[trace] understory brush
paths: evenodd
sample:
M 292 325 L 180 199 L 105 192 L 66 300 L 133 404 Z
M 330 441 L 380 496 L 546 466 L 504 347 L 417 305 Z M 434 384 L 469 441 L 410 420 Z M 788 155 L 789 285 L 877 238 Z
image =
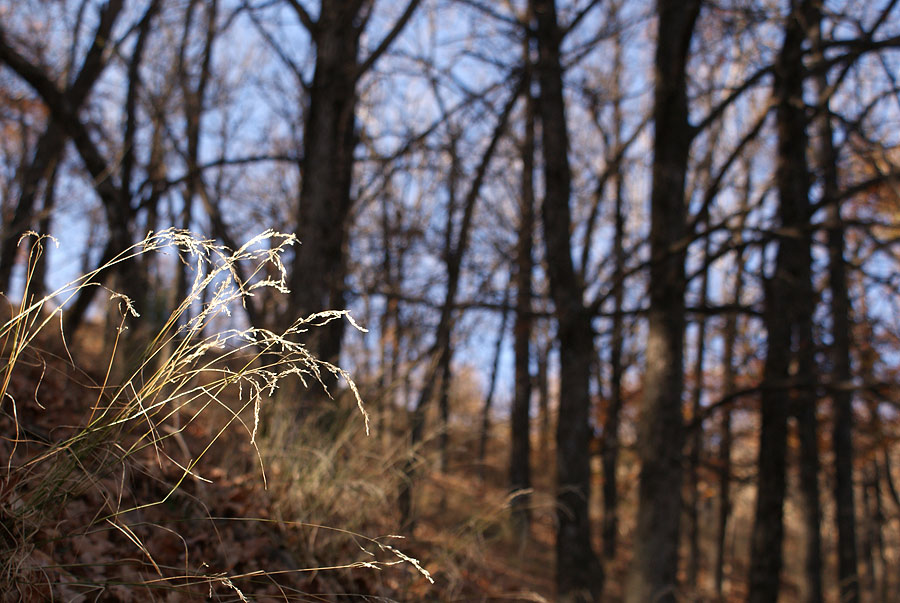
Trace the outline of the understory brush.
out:
M 313 357 L 302 344 L 306 332 L 334 320 L 347 320 L 359 329 L 345 311 L 328 311 L 299 319 L 279 333 L 258 327 L 216 329 L 250 297 L 268 290 L 286 294 L 281 256 L 294 237 L 268 231 L 234 251 L 178 229 L 155 233 L 100 268 L 37 300 L 29 292 L 31 270 L 46 238 L 33 245 L 24 295 L 0 329 L 0 460 L 0 590 L 3 600 L 74 600 L 171 601 L 207 597 L 217 600 L 319 600 L 343 592 L 369 593 L 375 570 L 397 565 L 408 566 L 420 581 L 431 581 L 428 572 L 394 546 L 394 538 L 369 538 L 355 532 L 371 527 L 367 512 L 390 504 L 389 479 L 372 479 L 393 474 L 391 463 L 365 454 L 369 419 L 352 379 L 343 369 Z M 65 304 L 88 287 L 99 287 L 108 272 L 151 252 L 169 253 L 192 266 L 194 278 L 189 294 L 155 330 L 134 328 L 142 319 L 134 301 L 110 292 L 122 315 L 103 366 L 86 366 L 65 338 Z M 295 379 L 327 398 L 323 383 L 339 380 L 356 411 L 337 432 L 318 434 L 302 427 L 286 407 L 275 405 L 279 387 Z M 346 477 L 354 454 L 367 468 L 368 477 Z M 137 350 L 135 362 L 121 350 Z

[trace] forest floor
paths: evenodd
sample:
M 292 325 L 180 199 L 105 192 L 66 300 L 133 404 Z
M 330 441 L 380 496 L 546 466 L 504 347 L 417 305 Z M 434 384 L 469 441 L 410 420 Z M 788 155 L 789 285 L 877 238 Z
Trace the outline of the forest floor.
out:
M 271 428 L 258 439 L 258 448 L 251 444 L 252 409 L 243 412 L 229 430 L 220 431 L 233 414 L 221 407 L 206 408 L 202 418 L 186 409 L 167 417 L 152 445 L 136 446 L 142 435 L 133 429 L 81 456 L 72 444 L 61 445 L 91 419 L 105 375 L 104 347 L 95 341 L 82 342 L 77 371 L 57 344 L 32 345 L 11 374 L 10 395 L 2 414 L 4 472 L 0 479 L 0 516 L 4 554 L 2 601 L 173 601 L 203 599 L 225 601 L 552 601 L 553 581 L 552 499 L 537 491 L 533 498 L 533 529 L 525 543 L 510 530 L 502 443 L 491 447 L 483 479 L 473 463 L 474 447 L 454 435 L 456 452 L 448 472 L 420 470 L 415 485 L 417 526 L 402 538 L 396 503 L 405 455 L 401 438 L 376 432 L 366 437 L 358 412 L 336 412 L 314 425 L 292 425 L 271 411 L 262 416 L 285 429 Z M 125 450 L 122 462 L 104 462 Z

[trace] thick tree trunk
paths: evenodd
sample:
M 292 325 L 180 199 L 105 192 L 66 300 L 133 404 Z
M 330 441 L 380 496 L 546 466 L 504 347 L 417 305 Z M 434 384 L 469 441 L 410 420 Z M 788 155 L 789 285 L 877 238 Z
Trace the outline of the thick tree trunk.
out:
M 599 600 L 602 595 L 602 568 L 592 548 L 589 513 L 590 485 L 589 417 L 591 402 L 589 386 L 594 349 L 591 316 L 583 303 L 583 286 L 573 264 L 570 237 L 571 218 L 570 213 L 571 176 L 568 158 L 568 139 L 560 55 L 561 37 L 554 0 L 532 0 L 530 6 L 535 17 L 539 59 L 537 69 L 540 86 L 539 111 L 541 119 L 545 194 L 542 213 L 551 296 L 554 302 L 560 348 L 560 400 L 556 435 L 557 455 L 557 511 L 556 574 L 558 600 L 568 602 Z
M 790 329 L 783 319 L 779 305 L 780 294 L 784 294 L 783 284 L 776 281 L 769 284 L 766 291 L 767 352 L 763 376 L 768 386 L 762 391 L 758 471 L 758 489 L 753 530 L 752 534 L 748 601 L 761 603 L 777 601 L 782 563 L 783 521 L 783 507 L 786 488 L 786 444 L 789 395 L 783 385 L 787 379 L 790 360 Z
M 807 450 L 801 454 L 801 472 L 808 518 L 815 512 L 817 483 L 813 474 L 817 469 L 809 458 L 810 434 L 815 432 L 814 399 L 811 394 L 812 348 L 809 308 L 812 298 L 810 278 L 809 173 L 806 159 L 807 141 L 803 86 L 806 75 L 802 60 L 805 31 L 803 16 L 807 0 L 803 0 L 803 6 L 795 3 L 786 24 L 783 44 L 776 62 L 774 90 L 778 140 L 777 149 L 776 184 L 778 191 L 780 228 L 776 236 L 778 247 L 774 277 L 766 285 L 765 319 L 768 335 L 761 408 L 758 485 L 755 520 L 752 537 L 748 600 L 752 602 L 769 602 L 777 599 L 782 565 L 783 521 L 786 472 L 787 421 L 791 404 L 789 381 L 793 375 L 799 380 L 798 396 L 794 399 L 802 439 L 806 439 Z M 807 567 L 808 595 L 815 597 L 817 590 L 815 577 L 818 553 L 810 555 L 818 529 L 808 530 Z M 793 372 L 791 365 L 795 359 L 797 366 Z M 795 357 L 791 350 L 796 348 L 799 354 Z
M 322 2 L 315 31 L 316 61 L 305 121 L 301 170 L 302 181 L 297 218 L 297 232 L 300 243 L 296 248 L 290 279 L 292 295 L 291 320 L 327 309 L 343 309 L 345 305 L 346 248 L 349 216 L 352 203 L 351 194 L 353 155 L 357 142 L 355 112 L 360 28 L 355 24 L 362 2 Z M 329 326 L 317 329 L 309 343 L 314 354 L 326 361 L 338 361 L 344 321 L 333 321 Z
M 650 243 L 649 320 L 643 395 L 638 428 L 638 453 L 641 463 L 637 524 L 634 536 L 634 556 L 627 583 L 626 601 L 630 603 L 653 601 L 674 601 L 678 560 L 679 526 L 682 503 L 682 450 L 685 436 L 682 417 L 685 266 L 685 251 L 672 251 L 683 242 L 686 232 L 685 178 L 692 134 L 689 124 L 686 90 L 686 66 L 690 43 L 700 7 L 700 1 L 658 0 L 657 7 L 659 24 L 657 41 L 654 114 L 655 128 Z

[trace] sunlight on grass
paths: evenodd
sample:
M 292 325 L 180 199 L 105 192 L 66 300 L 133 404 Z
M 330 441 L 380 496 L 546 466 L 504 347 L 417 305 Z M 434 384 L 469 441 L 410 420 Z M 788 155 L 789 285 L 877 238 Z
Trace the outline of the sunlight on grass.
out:
M 266 289 L 287 294 L 282 256 L 295 237 L 267 230 L 235 251 L 182 230 L 171 229 L 152 234 L 107 264 L 38 300 L 29 293 L 35 262 L 48 238 L 39 236 L 32 245 L 23 298 L 0 329 L 2 348 L 2 451 L 7 456 L 0 491 L 0 547 L 3 551 L 0 588 L 15 599 L 94 597 L 106 592 L 123 600 L 144 600 L 134 588 L 201 597 L 223 590 L 245 602 L 247 586 L 257 587 L 261 578 L 282 597 L 291 598 L 302 594 L 278 583 L 278 575 L 341 569 L 376 569 L 406 563 L 431 582 L 430 574 L 417 562 L 382 539 L 373 539 L 341 529 L 285 520 L 244 517 L 191 517 L 184 509 L 205 506 L 203 495 L 212 479 L 202 474 L 201 463 L 221 441 L 234 447 L 233 431 L 243 432 L 248 451 L 255 455 L 262 485 L 266 486 L 266 455 L 260 450 L 261 413 L 287 378 L 296 378 L 307 388 L 328 375 L 344 382 L 362 418 L 363 431 L 345 432 L 357 438 L 369 433 L 369 417 L 354 381 L 344 369 L 311 356 L 301 341 L 306 332 L 336 320 L 345 320 L 363 332 L 346 311 L 326 311 L 296 320 L 281 333 L 256 327 L 213 330 L 251 297 Z M 127 326 L 142 319 L 133 301 L 111 290 L 109 299 L 120 304 L 121 317 L 106 365 L 94 378 L 76 362 L 65 338 L 64 305 L 86 287 L 101 286 L 103 274 L 121 263 L 150 252 L 171 252 L 190 265 L 195 276 L 189 294 L 140 348 L 140 359 L 130 369 L 117 352 L 131 335 Z M 225 540 L 217 526 L 250 521 L 282 530 L 314 528 L 343 535 L 353 542 L 364 559 L 323 567 L 212 569 L 211 560 L 191 558 L 194 543 L 179 534 L 177 525 L 200 520 L 208 522 L 221 544 Z M 40 430 L 20 417 L 20 372 L 43 366 L 36 383 L 26 383 L 34 413 L 47 410 L 37 397 L 47 370 L 65 373 L 61 389 L 81 392 L 65 416 L 79 416 L 78 423 Z M 58 330 L 61 354 L 44 353 L 41 342 Z M 111 555 L 125 550 L 128 544 L 135 553 L 126 560 Z M 172 550 L 165 560 L 155 552 L 165 542 Z M 282 417 L 273 422 L 283 430 L 293 421 Z M 172 518 L 174 527 L 160 524 L 160 517 Z M 316 476 L 320 488 L 328 477 Z

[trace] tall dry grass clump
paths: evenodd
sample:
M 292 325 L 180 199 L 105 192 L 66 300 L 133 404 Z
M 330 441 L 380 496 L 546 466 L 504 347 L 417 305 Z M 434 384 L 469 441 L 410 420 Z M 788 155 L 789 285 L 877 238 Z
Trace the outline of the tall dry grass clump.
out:
M 282 254 L 295 237 L 268 230 L 235 251 L 180 230 L 171 229 L 153 234 L 107 264 L 38 300 L 29 295 L 30 274 L 45 238 L 34 243 L 22 301 L 0 329 L 2 348 L 0 383 L 0 448 L 4 465 L 0 481 L 0 586 L 3 600 L 177 600 L 196 596 L 245 601 L 251 592 L 278 594 L 279 598 L 303 599 L 302 581 L 290 582 L 290 576 L 320 572 L 322 568 L 291 564 L 302 558 L 282 550 L 279 560 L 273 553 L 278 533 L 306 524 L 255 517 L 215 517 L 203 497 L 213 495 L 215 486 L 202 471 L 211 455 L 223 447 L 255 456 L 260 485 L 230 484 L 244 497 L 254 497 L 266 483 L 266 466 L 259 442 L 262 412 L 286 379 L 299 379 L 304 386 L 321 385 L 326 374 L 343 382 L 361 416 L 354 438 L 368 432 L 368 416 L 351 377 L 341 368 L 313 357 L 301 343 L 305 332 L 334 320 L 345 320 L 360 328 L 345 311 L 327 311 L 297 320 L 280 333 L 258 327 L 214 329 L 219 324 L 236 324 L 227 318 L 250 297 L 267 290 L 286 294 Z M 146 341 L 129 340 L 128 327 L 142 320 L 132 300 L 110 291 L 123 312 L 112 340 L 107 364 L 94 372 L 79 366 L 65 341 L 64 305 L 86 287 L 99 287 L 106 272 L 142 254 L 167 252 L 192 265 L 194 277 L 190 292 Z M 385 540 L 370 539 L 335 528 L 318 527 L 346 535 L 356 548 L 354 556 L 332 566 L 373 569 L 404 562 L 429 575 Z M 62 342 L 58 355 L 42 352 L 41 343 L 50 331 Z M 233 526 L 244 521 L 264 526 L 255 536 Z M 42 381 L 53 375 L 61 385 L 38 396 Z M 139 349 L 138 360 L 122 359 L 118 348 Z M 212 476 L 228 483 L 227 470 Z M 54 423 L 53 410 L 65 423 Z M 290 423 L 275 417 L 274 426 Z

